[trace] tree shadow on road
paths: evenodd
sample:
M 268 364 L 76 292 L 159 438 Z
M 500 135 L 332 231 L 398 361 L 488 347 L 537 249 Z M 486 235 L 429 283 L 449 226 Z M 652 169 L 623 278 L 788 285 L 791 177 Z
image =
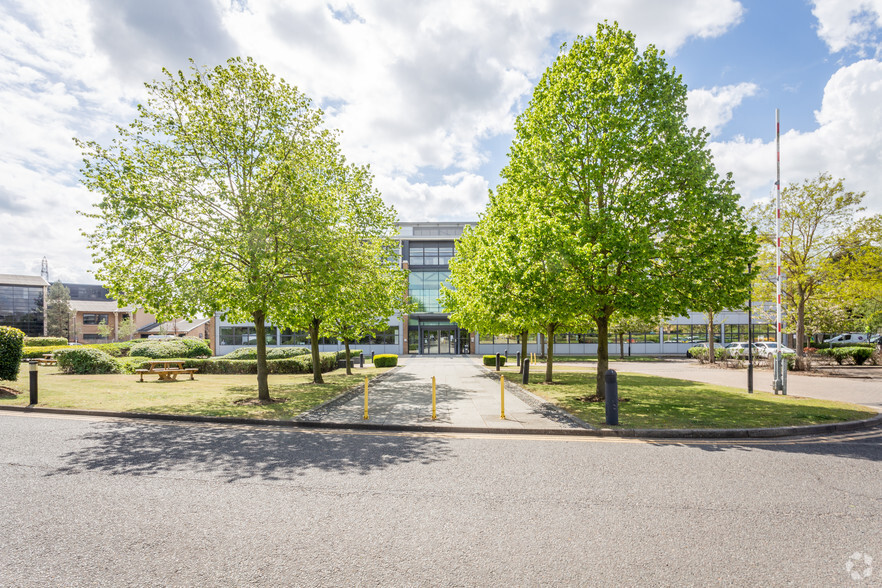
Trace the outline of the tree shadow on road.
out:
M 87 444 L 61 456 L 67 465 L 53 471 L 48 475 L 59 475 L 96 472 L 118 475 L 154 475 L 178 472 L 203 473 L 232 482 L 241 479 L 282 480 L 304 475 L 311 470 L 367 474 L 372 471 L 414 462 L 426 464 L 451 458 L 451 451 L 447 441 L 439 438 L 413 436 L 238 427 L 187 425 L 163 425 L 143 423 L 103 423 L 80 439 Z

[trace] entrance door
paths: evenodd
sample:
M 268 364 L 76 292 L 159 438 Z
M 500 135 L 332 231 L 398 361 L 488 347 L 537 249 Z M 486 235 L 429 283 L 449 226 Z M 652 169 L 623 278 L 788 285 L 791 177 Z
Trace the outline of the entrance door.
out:
M 456 350 L 456 346 L 455 329 L 439 329 L 439 346 L 441 354 L 455 354 Z
M 434 327 L 430 328 L 424 327 L 421 330 L 421 354 L 453 354 L 457 353 L 457 349 L 456 328 L 442 327 Z
M 440 349 L 438 339 L 439 334 L 437 330 L 423 329 L 422 332 L 422 348 L 421 353 L 426 354 L 440 354 Z

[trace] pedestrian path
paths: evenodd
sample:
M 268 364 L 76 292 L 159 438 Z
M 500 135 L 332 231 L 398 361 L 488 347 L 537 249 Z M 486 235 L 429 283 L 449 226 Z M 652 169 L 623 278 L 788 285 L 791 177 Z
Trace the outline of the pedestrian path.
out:
M 320 410 L 305 416 L 305 420 L 345 424 L 367 424 L 381 426 L 423 426 L 482 429 L 578 429 L 584 427 L 530 394 L 511 389 L 508 382 L 504 401 L 505 419 L 501 418 L 500 380 L 485 369 L 474 359 L 462 356 L 411 356 L 401 359 L 401 366 L 395 373 L 369 384 L 369 420 L 364 420 L 364 394 L 354 394 L 343 403 Z M 431 380 L 434 375 L 436 382 L 436 419 L 432 420 L 432 389 Z

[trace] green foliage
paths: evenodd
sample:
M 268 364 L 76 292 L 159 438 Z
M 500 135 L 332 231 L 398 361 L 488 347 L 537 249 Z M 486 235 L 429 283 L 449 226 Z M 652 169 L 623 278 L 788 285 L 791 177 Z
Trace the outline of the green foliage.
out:
M 41 358 L 47 354 L 54 354 L 61 350 L 69 349 L 71 347 L 65 344 L 64 346 L 42 347 L 23 347 L 22 352 L 22 359 L 30 359 Z
M 0 380 L 16 380 L 18 376 L 22 356 L 23 342 L 25 338 L 24 332 L 14 327 L 0 326 Z
M 817 355 L 829 357 L 833 358 L 837 364 L 842 365 L 849 359 L 856 365 L 862 365 L 874 355 L 874 346 L 871 344 L 868 345 L 856 345 L 818 349 Z
M 709 348 L 703 347 L 691 347 L 688 351 L 691 357 L 699 360 L 700 363 L 705 363 L 709 362 L 710 352 Z M 720 346 L 714 348 L 714 356 L 717 361 L 725 360 L 728 356 L 728 355 L 726 350 Z
M 70 307 L 70 290 L 59 281 L 57 281 L 49 286 L 47 294 L 47 331 L 49 335 L 64 338 L 65 343 L 70 335 L 70 329 L 73 317 L 73 312 Z
M 79 374 L 102 374 L 119 373 L 123 371 L 121 365 L 110 355 L 97 349 L 80 346 L 81 347 L 70 347 L 59 351 L 55 353 L 59 368 L 66 373 Z
M 67 338 L 63 337 L 25 337 L 24 342 L 24 347 L 53 347 L 66 346 L 68 342 Z
M 483 355 L 483 365 L 488 366 L 495 367 L 496 363 L 496 355 Z M 507 357 L 504 355 L 500 355 L 500 366 L 504 366 L 506 362 Z
M 379 354 L 374 356 L 373 363 L 374 367 L 393 367 L 397 366 L 398 362 L 398 355 L 392 354 Z
M 267 359 L 278 359 L 299 356 L 309 354 L 310 349 L 301 347 L 281 347 L 279 348 L 272 348 L 267 350 Z M 222 359 L 230 360 L 257 359 L 257 347 L 242 347 L 222 356 Z
M 136 356 L 160 359 L 183 357 L 192 357 L 211 356 L 211 349 L 204 340 L 188 338 L 178 338 L 165 340 L 142 340 L 131 346 L 129 356 Z
M 201 373 L 212 374 L 256 374 L 258 369 L 258 362 L 253 359 L 227 359 L 227 355 L 219 358 L 203 359 L 187 359 L 184 363 L 184 367 L 192 367 L 199 368 Z M 307 354 L 297 356 L 267 360 L 268 374 L 288 374 L 313 373 L 312 356 Z M 320 368 L 323 373 L 337 368 L 337 352 L 325 352 L 320 354 Z

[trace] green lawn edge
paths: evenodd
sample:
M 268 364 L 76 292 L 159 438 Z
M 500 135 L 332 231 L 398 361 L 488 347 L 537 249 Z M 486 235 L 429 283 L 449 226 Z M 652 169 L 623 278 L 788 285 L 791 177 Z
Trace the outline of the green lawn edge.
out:
M 618 373 L 619 401 L 619 424 L 613 429 L 743 429 L 828 424 L 862 420 L 876 416 L 877 412 L 867 407 L 841 402 L 757 392 L 750 394 L 740 389 L 685 380 L 633 373 Z M 610 427 L 605 421 L 605 404 L 601 402 L 587 402 L 583 398 L 594 394 L 595 373 L 556 371 L 552 385 L 543 384 L 544 374 L 531 373 L 529 382 L 524 388 L 593 426 Z
M 47 366 L 38 369 L 38 407 L 130 413 L 243 418 L 273 420 L 290 420 L 331 400 L 362 384 L 366 376 L 370 381 L 391 368 L 373 368 L 353 369 L 353 375 L 348 377 L 342 369 L 323 374 L 324 384 L 312 384 L 312 374 L 269 375 L 270 397 L 283 402 L 270 404 L 236 404 L 236 401 L 257 400 L 257 380 L 254 374 L 221 375 L 209 374 L 195 374 L 195 381 L 188 378 L 170 382 L 161 382 L 153 378 L 140 382 L 137 376 L 125 374 L 91 375 L 72 375 L 60 373 L 56 367 Z M 15 382 L 3 381 L 0 385 L 20 391 L 17 397 L 0 396 L 0 406 L 29 406 L 29 373 L 23 369 Z

